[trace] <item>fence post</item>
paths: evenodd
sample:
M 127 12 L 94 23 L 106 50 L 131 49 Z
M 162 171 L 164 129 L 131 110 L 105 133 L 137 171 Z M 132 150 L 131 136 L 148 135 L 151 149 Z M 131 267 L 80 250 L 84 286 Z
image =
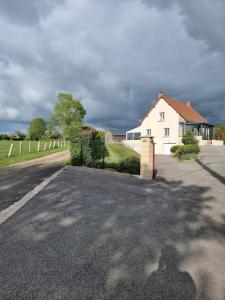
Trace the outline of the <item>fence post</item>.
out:
M 22 155 L 22 142 L 20 140 L 19 149 L 19 154 Z
M 11 156 L 13 146 L 13 142 L 10 146 L 9 152 L 8 153 L 8 157 Z
M 80 155 L 80 163 L 82 167 L 83 164 L 83 154 L 82 141 L 81 142 Z
M 103 169 L 105 169 L 105 144 L 103 141 Z
M 53 147 L 54 149 L 56 145 L 56 140 L 54 140 Z
M 38 141 L 38 145 L 37 149 L 38 153 L 40 150 L 40 141 Z
M 60 143 L 58 139 L 58 149 L 60 145 L 59 143 Z
M 44 152 L 46 150 L 47 142 L 45 142 L 44 147 Z
M 51 144 L 52 142 L 50 140 L 49 147 L 49 151 L 51 148 Z
M 64 148 L 66 146 L 66 142 L 64 138 Z
M 31 143 L 29 139 L 28 148 L 28 152 L 31 153 Z

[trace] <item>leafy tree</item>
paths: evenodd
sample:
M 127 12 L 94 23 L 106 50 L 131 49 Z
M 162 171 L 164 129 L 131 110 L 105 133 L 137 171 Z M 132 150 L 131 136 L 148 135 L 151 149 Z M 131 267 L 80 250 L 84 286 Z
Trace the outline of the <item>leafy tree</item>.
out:
M 86 112 L 83 106 L 79 100 L 74 99 L 72 95 L 67 93 L 60 93 L 59 92 L 57 101 L 55 106 L 54 111 L 50 118 L 53 124 L 62 128 L 64 135 L 64 136 L 68 138 L 69 136 L 70 127 L 74 128 L 74 124 L 78 124 L 82 122 L 86 113 Z
M 44 134 L 46 130 L 46 122 L 41 118 L 35 118 L 37 119 L 33 119 L 30 123 L 28 131 L 29 131 L 29 138 L 32 140 L 39 140 Z
M 195 137 L 193 131 L 189 130 L 183 137 L 182 139 L 182 143 L 186 145 L 194 144 L 198 144 L 198 141 Z

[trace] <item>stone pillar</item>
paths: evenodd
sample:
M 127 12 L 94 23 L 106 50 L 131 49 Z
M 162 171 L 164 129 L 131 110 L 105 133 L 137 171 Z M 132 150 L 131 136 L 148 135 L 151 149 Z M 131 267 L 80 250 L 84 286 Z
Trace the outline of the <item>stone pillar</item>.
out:
M 154 163 L 153 160 L 153 150 L 154 144 L 153 146 L 154 140 L 153 142 L 153 137 L 149 136 L 145 136 L 147 137 L 141 137 L 141 146 L 140 165 L 140 176 L 144 179 L 148 180 L 152 180 L 153 176 Z

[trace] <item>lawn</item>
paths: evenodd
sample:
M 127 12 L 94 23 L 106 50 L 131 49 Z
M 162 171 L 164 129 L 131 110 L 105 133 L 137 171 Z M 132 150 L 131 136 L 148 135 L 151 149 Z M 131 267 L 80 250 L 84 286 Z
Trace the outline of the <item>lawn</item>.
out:
M 54 141 L 40 141 L 39 152 L 38 149 L 38 141 L 31 141 L 30 144 L 30 154 L 29 151 L 29 141 L 22 141 L 22 154 L 19 153 L 20 143 L 20 141 L 15 141 L 1 140 L 0 143 L 0 167 L 2 167 L 19 162 L 30 160 L 51 154 L 57 152 L 62 151 L 68 149 L 68 145 L 64 146 L 64 142 L 59 140 L 59 145 L 57 140 L 54 144 Z M 8 157 L 8 154 L 10 147 L 11 144 L 13 144 L 12 152 L 10 157 Z
M 126 159 L 131 158 L 129 159 L 135 158 L 133 159 L 139 160 L 140 156 L 138 153 L 133 150 L 129 148 L 124 146 L 123 144 L 118 144 L 114 143 L 112 144 L 107 144 L 107 147 L 109 154 L 106 158 L 105 161 L 107 163 L 118 163 Z

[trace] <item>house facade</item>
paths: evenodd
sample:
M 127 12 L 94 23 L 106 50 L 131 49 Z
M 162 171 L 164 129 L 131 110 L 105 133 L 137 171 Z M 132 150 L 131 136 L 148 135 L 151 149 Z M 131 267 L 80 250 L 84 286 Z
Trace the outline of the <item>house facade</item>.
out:
M 160 92 L 155 103 L 148 113 L 145 116 L 141 122 L 139 127 L 133 129 L 126 132 L 126 139 L 123 143 L 138 152 L 140 152 L 140 138 L 146 136 L 153 136 L 155 144 L 156 154 L 170 154 L 170 149 L 172 146 L 182 144 L 182 138 L 188 130 L 192 130 L 199 141 L 199 145 L 203 145 L 212 144 L 213 132 L 213 125 L 208 123 L 206 119 L 193 108 L 190 102 L 183 102 L 175 100 Z M 219 144 L 220 140 L 216 142 L 214 142 Z

